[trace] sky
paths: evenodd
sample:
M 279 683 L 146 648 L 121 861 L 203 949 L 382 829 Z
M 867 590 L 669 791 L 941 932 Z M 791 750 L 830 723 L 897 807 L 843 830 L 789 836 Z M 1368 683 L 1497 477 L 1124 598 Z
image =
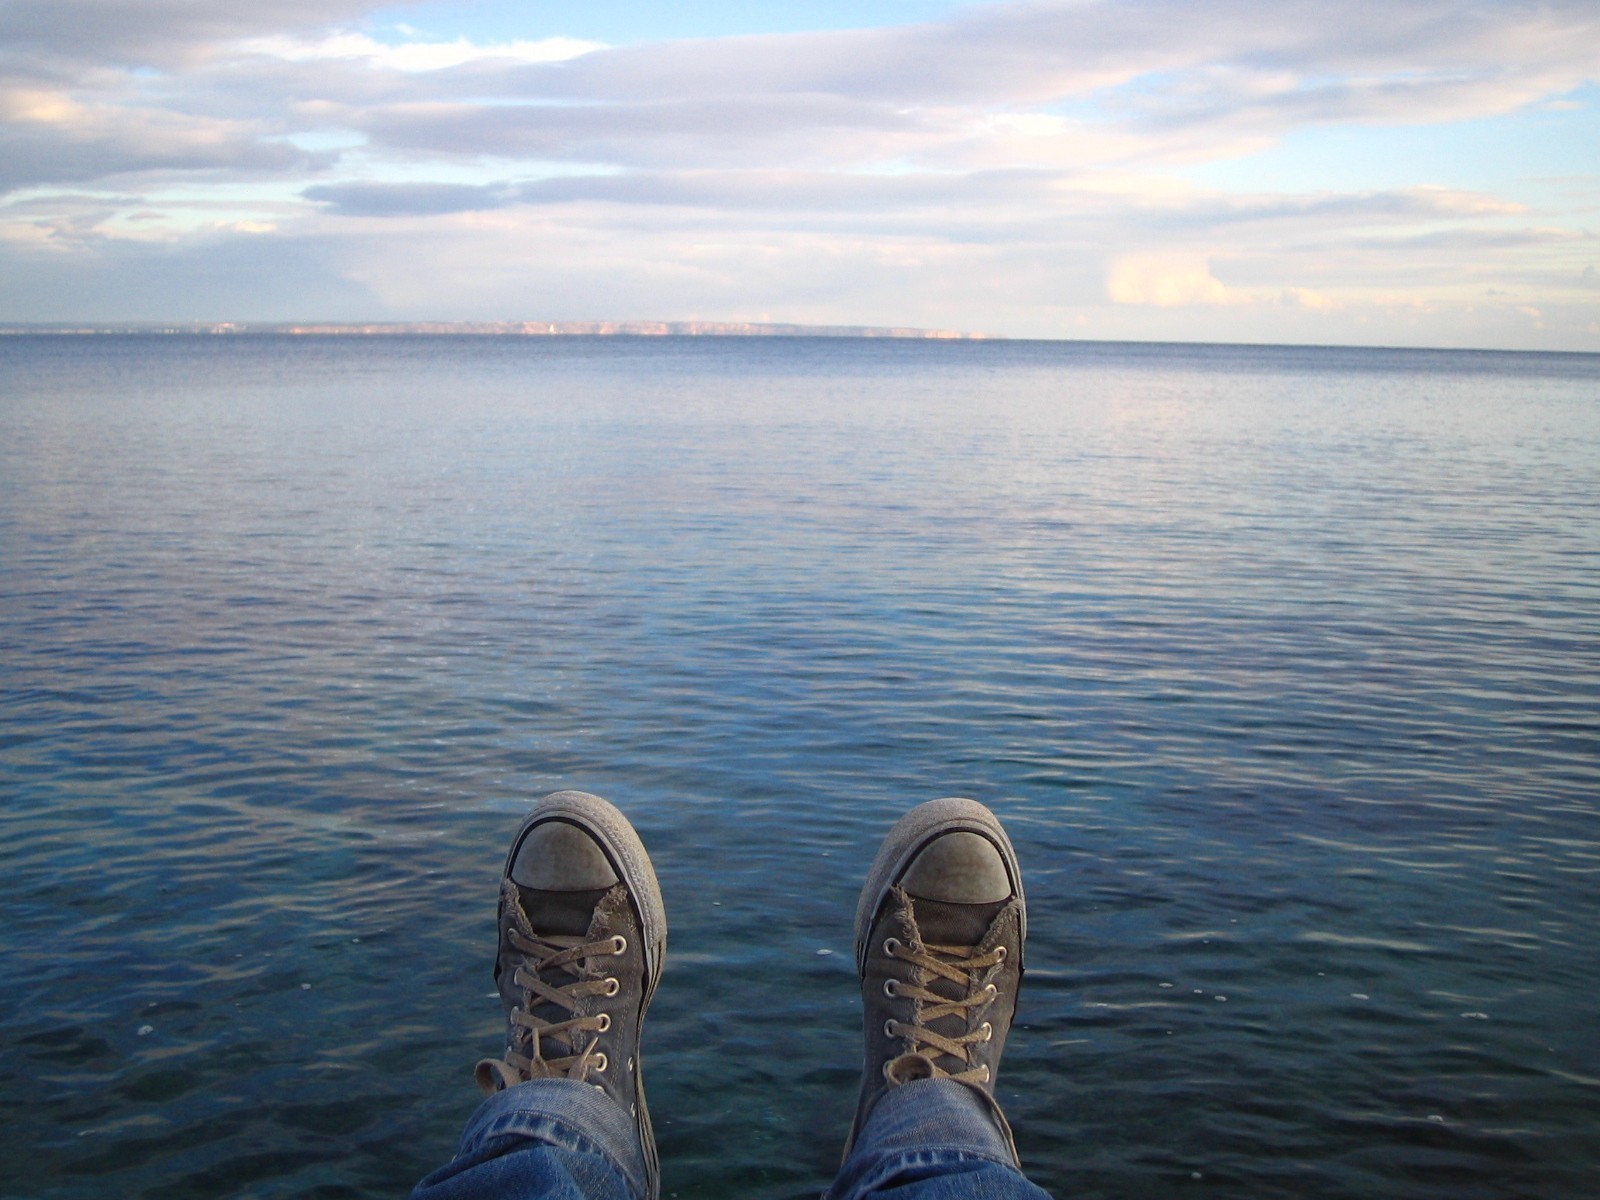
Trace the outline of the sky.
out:
M 0 0 L 0 322 L 688 320 L 913 326 L 1020 337 L 1600 350 L 1600 2 L 1587 0 L 1077 0 L 976 4 L 940 0 L 440 1 L 405 5 L 328 0 Z

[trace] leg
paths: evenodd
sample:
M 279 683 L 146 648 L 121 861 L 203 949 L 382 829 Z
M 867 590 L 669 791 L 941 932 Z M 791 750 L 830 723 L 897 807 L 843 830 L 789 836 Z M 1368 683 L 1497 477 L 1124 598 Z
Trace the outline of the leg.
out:
M 502 1057 L 478 1062 L 475 1077 L 488 1096 L 467 1126 L 456 1158 L 418 1184 L 412 1200 L 559 1198 L 566 1200 L 657 1200 L 660 1176 L 639 1065 L 639 1029 L 665 960 L 666 921 L 659 888 L 647 854 L 627 820 L 605 800 L 579 792 L 559 792 L 541 800 L 517 832 L 502 879 L 499 913 L 500 940 L 494 975 L 507 1015 L 507 1047 Z
M 584 1084 L 569 1080 L 539 1079 L 504 1089 L 482 1103 L 465 1129 L 456 1158 L 421 1181 L 412 1194 L 412 1200 L 643 1200 L 649 1196 L 645 1159 L 632 1121 L 617 1105 Z
M 862 978 L 865 1016 L 865 1061 L 856 1117 L 846 1148 L 844 1164 L 828 1200 L 877 1196 L 921 1200 L 955 1200 L 959 1197 L 1047 1200 L 1046 1194 L 1022 1176 L 1011 1132 L 993 1096 L 993 1085 L 1015 1008 L 1022 970 L 1026 909 L 1017 859 L 1001 824 L 986 808 L 970 800 L 944 799 L 919 806 L 899 821 L 879 852 L 858 906 L 856 921 L 857 965 Z

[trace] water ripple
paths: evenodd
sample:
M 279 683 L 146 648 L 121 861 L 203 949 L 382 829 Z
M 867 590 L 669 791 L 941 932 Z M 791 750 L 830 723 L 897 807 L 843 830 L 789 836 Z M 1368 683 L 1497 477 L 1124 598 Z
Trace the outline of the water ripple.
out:
M 0 829 L 6 851 L 0 1101 L 11 1188 L 27 1196 L 394 1196 L 448 1156 L 475 1098 L 468 1067 L 498 1036 L 487 963 L 502 843 L 530 796 L 565 785 L 601 791 L 633 815 L 663 878 L 674 938 L 647 1045 L 667 1190 L 703 1196 L 816 1194 L 830 1178 L 849 1118 L 861 1003 L 852 990 L 849 915 L 878 837 L 915 800 L 969 793 L 1002 813 L 1022 855 L 1030 899 L 1029 978 L 1000 1090 L 1031 1173 L 1059 1196 L 1124 1196 L 1199 1186 L 1255 1197 L 1584 1197 L 1600 1161 L 1589 999 L 1598 991 L 1600 664 L 1600 360 L 1579 356 L 1088 346 L 578 341 L 8 338 L 0 342 Z

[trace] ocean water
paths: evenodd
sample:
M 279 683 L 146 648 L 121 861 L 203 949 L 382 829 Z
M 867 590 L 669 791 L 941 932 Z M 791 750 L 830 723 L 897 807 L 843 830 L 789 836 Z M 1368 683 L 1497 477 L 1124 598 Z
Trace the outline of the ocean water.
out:
M 948 793 L 982 799 L 1007 821 L 1027 876 L 1031 924 L 1027 980 L 999 1088 L 1030 1175 L 1060 1197 L 1589 1198 L 1600 1178 L 1600 357 L 1393 351 L 764 339 L 0 338 L 0 1195 L 46 1197 L 394 1197 L 447 1158 L 476 1100 L 470 1064 L 501 1043 L 490 981 L 495 885 L 506 841 L 531 797 L 566 786 L 602 793 L 631 815 L 657 863 L 672 927 L 667 970 L 646 1028 L 647 1077 L 669 1197 L 812 1196 L 830 1180 L 854 1102 L 860 1014 L 851 953 L 853 902 L 880 838 L 909 805 Z

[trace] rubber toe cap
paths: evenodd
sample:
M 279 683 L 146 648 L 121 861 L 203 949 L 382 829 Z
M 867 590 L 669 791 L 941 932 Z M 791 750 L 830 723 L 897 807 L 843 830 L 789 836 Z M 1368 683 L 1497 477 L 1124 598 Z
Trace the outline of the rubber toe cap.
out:
M 559 820 L 550 820 L 537 825 L 527 833 L 517 850 L 510 872 L 512 880 L 519 886 L 547 891 L 587 891 L 614 886 L 620 880 L 599 844 L 578 826 Z
M 951 904 L 987 904 L 1006 900 L 1014 893 L 1003 856 L 989 840 L 978 834 L 965 831 L 954 831 L 935 838 L 917 854 L 901 878 L 900 885 L 913 897 Z

